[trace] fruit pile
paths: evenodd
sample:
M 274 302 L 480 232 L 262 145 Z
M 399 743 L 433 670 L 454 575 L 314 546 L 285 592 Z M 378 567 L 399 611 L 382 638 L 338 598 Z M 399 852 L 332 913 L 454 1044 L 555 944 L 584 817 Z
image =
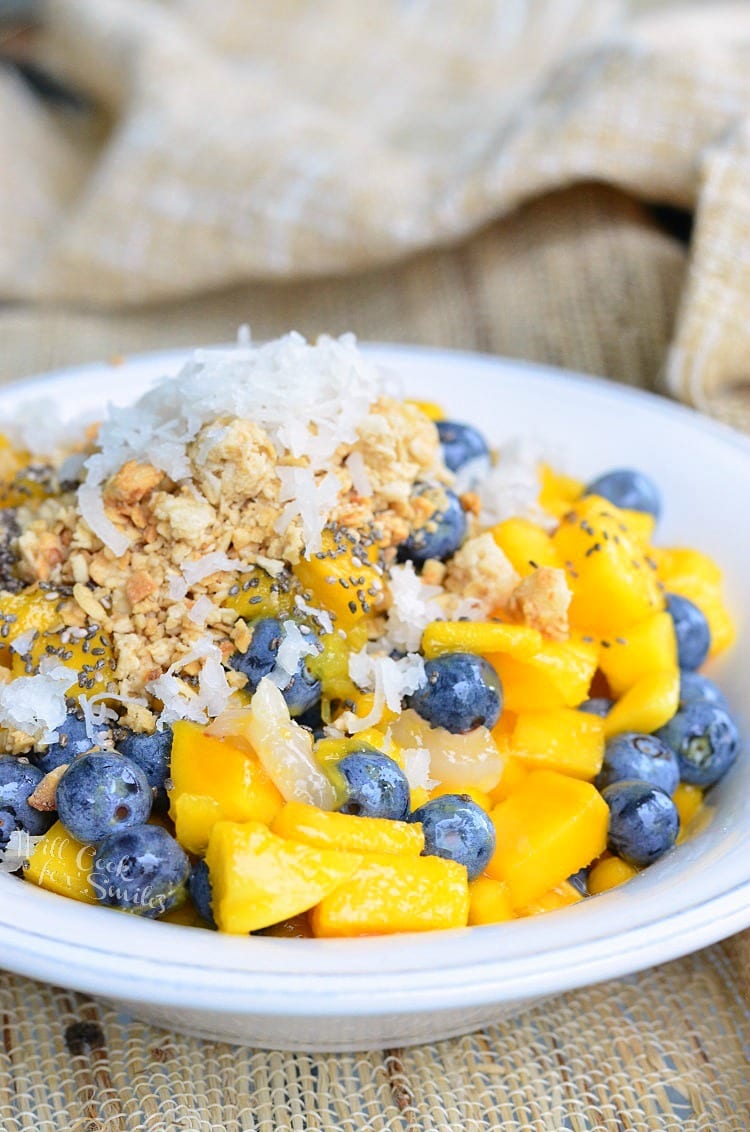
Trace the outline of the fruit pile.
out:
M 516 579 L 515 599 L 479 616 L 429 619 L 417 628 L 418 647 L 379 658 L 379 682 L 366 670 L 368 641 L 376 644 L 389 603 L 393 568 L 406 563 L 428 609 L 430 583 L 465 544 L 473 491 L 491 456 L 477 429 L 441 418 L 434 405 L 420 406 L 437 425 L 445 466 L 456 475 L 469 474 L 467 493 L 421 485 L 428 520 L 413 528 L 389 560 L 357 531 L 330 524 L 323 532 L 322 549 L 279 576 L 257 564 L 237 575 L 224 604 L 247 624 L 247 643 L 225 660 L 246 684 L 209 724 L 182 719 L 150 732 L 92 721 L 86 697 L 109 689 L 110 641 L 97 627 L 65 640 L 54 629 L 53 603 L 40 585 L 0 593 L 0 621 L 33 642 L 23 653 L 2 645 L 7 678 L 37 671 L 43 656 L 52 654 L 71 670 L 67 714 L 51 740 L 23 756 L 0 755 L 0 841 L 29 835 L 24 880 L 77 900 L 236 934 L 345 937 L 496 923 L 565 907 L 618 885 L 669 852 L 701 817 L 704 794 L 729 770 L 739 751 L 739 735 L 722 692 L 699 669 L 732 642 L 733 626 L 722 599 L 720 570 L 703 552 L 651 544 L 660 509 L 659 491 L 646 476 L 631 470 L 614 470 L 585 485 L 541 465 L 536 519 L 516 515 L 484 528 Z

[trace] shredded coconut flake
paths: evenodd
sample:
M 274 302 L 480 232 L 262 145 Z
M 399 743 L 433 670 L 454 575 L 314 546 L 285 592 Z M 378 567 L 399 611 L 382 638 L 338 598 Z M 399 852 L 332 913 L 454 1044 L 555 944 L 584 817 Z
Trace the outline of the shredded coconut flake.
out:
M 21 676 L 0 687 L 0 725 L 26 733 L 42 743 L 54 741 L 53 736 L 57 728 L 64 722 L 67 712 L 65 693 L 72 683 L 73 675 L 70 669 L 56 662 L 46 666 L 43 659 L 42 664 L 44 671 L 32 676 Z
M 425 681 L 424 659 L 414 652 L 398 659 L 383 655 L 375 655 L 367 652 L 366 648 L 349 656 L 349 673 L 353 681 L 364 691 L 372 691 L 374 697 L 372 710 L 365 718 L 357 719 L 350 712 L 346 720 L 348 730 L 354 733 L 375 725 L 380 721 L 384 706 L 395 712 L 400 712 L 403 698 L 417 690 Z
M 87 736 L 92 743 L 96 743 L 99 738 L 99 729 L 116 722 L 119 714 L 109 705 L 107 701 L 116 701 L 126 705 L 147 706 L 147 701 L 141 697 L 127 696 L 106 692 L 101 692 L 89 697 L 83 694 L 79 697 L 79 705 L 82 711 L 84 719 L 84 724 Z
M 188 619 L 193 623 L 201 627 L 204 627 L 208 619 L 216 609 L 215 605 L 207 596 L 203 595 L 197 599 L 188 613 Z
M 99 432 L 100 450 L 86 460 L 86 480 L 78 492 L 80 511 L 93 530 L 114 553 L 120 556 L 128 548 L 128 538 L 111 523 L 104 511 L 101 488 L 105 481 L 128 461 L 151 463 L 177 482 L 188 480 L 192 471 L 187 449 L 203 426 L 223 418 L 251 419 L 266 431 L 278 452 L 306 459 L 306 466 L 289 469 L 283 520 L 287 525 L 299 513 L 309 553 L 319 547 L 320 533 L 338 493 L 338 482 L 330 471 L 338 446 L 355 442 L 357 427 L 387 384 L 379 370 L 357 351 L 353 335 L 336 339 L 323 335 L 313 346 L 295 333 L 256 348 L 243 342 L 235 348 L 198 351 L 176 377 L 165 379 L 128 408 L 112 407 Z M 305 406 L 305 418 L 298 413 L 301 405 Z
M 34 641 L 37 634 L 37 630 L 31 629 L 20 634 L 12 640 L 10 646 L 12 651 L 23 657 L 27 655 Z
M 544 455 L 537 445 L 525 438 L 517 438 L 510 441 L 499 450 L 497 462 L 480 484 L 478 491 L 482 507 L 480 519 L 482 526 L 491 526 L 512 517 L 525 517 L 541 525 L 548 526 L 554 521 L 539 505 L 540 477 L 539 468 Z
M 350 453 L 344 463 L 351 476 L 354 489 L 359 496 L 363 497 L 367 497 L 371 495 L 373 489 L 366 471 L 365 463 L 361 453 L 355 450 Z
M 297 671 L 301 660 L 306 656 L 315 655 L 319 650 L 311 633 L 304 634 L 296 623 L 290 619 L 283 622 L 281 640 L 277 654 L 275 666 L 269 677 L 277 687 L 281 689 L 286 688 Z
M 221 714 L 227 706 L 231 692 L 222 663 L 220 650 L 208 636 L 203 636 L 192 649 L 170 667 L 168 671 L 146 685 L 146 690 L 163 702 L 163 709 L 157 722 L 157 727 L 160 731 L 167 725 L 181 719 L 202 723 Z M 203 660 L 199 675 L 197 690 L 178 677 L 175 672 L 196 660 Z
M 389 649 L 410 652 L 415 652 L 419 647 L 424 629 L 432 621 L 446 617 L 438 599 L 443 593 L 442 587 L 425 584 L 417 575 L 411 561 L 391 568 L 389 583 L 392 603 L 388 613 L 385 639 Z
M 428 791 L 434 788 L 439 782 L 430 777 L 431 754 L 426 748 L 406 748 L 401 751 L 404 764 L 404 771 L 411 789 L 424 789 Z
M 295 604 L 298 609 L 306 614 L 316 620 L 322 630 L 326 634 L 330 634 L 334 631 L 332 619 L 329 613 L 324 610 L 311 606 L 299 594 L 295 596 Z

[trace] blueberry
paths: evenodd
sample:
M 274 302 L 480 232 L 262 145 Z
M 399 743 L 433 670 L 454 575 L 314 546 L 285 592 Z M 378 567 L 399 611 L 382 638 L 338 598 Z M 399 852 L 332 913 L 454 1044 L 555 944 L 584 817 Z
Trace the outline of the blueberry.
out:
M 595 697 L 587 700 L 580 704 L 578 710 L 605 718 L 613 705 L 614 701 L 605 697 Z
M 90 880 L 99 903 L 135 914 L 153 918 L 184 902 L 190 870 L 190 863 L 185 853 L 172 836 L 162 826 L 148 825 L 136 825 L 109 834 L 98 847 L 94 856 Z
M 82 842 L 97 843 L 115 831 L 120 831 L 145 822 L 150 815 L 152 799 L 151 787 L 143 770 L 130 759 L 117 753 L 91 752 L 77 758 L 67 769 L 58 783 L 56 793 L 58 816 L 69 833 Z
M 471 653 L 457 652 L 444 654 L 425 663 L 426 682 L 407 699 L 408 704 L 433 727 L 440 727 L 455 734 L 464 734 L 481 725 L 492 728 L 500 717 L 503 700 L 501 683 L 493 668 L 485 659 Z
M 688 703 L 674 715 L 671 721 L 657 731 L 656 735 L 675 751 L 678 759 L 681 780 L 687 783 L 703 787 L 711 786 L 724 775 L 735 761 L 739 751 L 740 741 L 738 729 L 729 713 L 715 704 L 704 700 L 695 700 Z
M 494 853 L 496 837 L 492 821 L 482 808 L 465 795 L 443 795 L 424 804 L 410 815 L 409 822 L 422 822 L 425 839 L 424 855 L 433 855 L 455 861 L 467 867 L 469 881 L 482 873 Z
M 151 734 L 123 729 L 122 735 L 117 737 L 117 750 L 141 768 L 145 774 L 152 789 L 154 812 L 164 812 L 168 805 L 166 782 L 169 776 L 171 751 L 173 735 L 171 729 L 166 727 L 161 731 L 155 731 Z
M 410 790 L 408 781 L 404 773 L 394 761 L 379 751 L 363 751 L 346 754 L 336 766 L 343 778 L 346 791 L 346 801 L 340 807 L 340 812 L 367 817 L 376 817 L 403 821 L 408 817 L 410 805 Z
M 706 658 L 710 647 L 711 639 L 710 630 L 705 616 L 695 604 L 680 595 L 668 594 L 666 598 L 667 608 L 672 618 L 677 641 L 678 663 L 683 670 L 693 671 L 700 667 Z
M 211 903 L 212 891 L 209 871 L 205 859 L 199 859 L 192 868 L 188 882 L 188 890 L 197 911 L 203 920 L 213 928 L 217 927 L 213 914 Z
M 609 807 L 608 849 L 636 867 L 645 867 L 659 858 L 674 845 L 679 829 L 679 817 L 675 806 L 670 796 L 658 787 L 643 781 L 627 780 L 611 784 L 601 794 Z
M 11 833 L 20 829 L 36 837 L 46 832 L 54 822 L 56 816 L 48 811 L 39 811 L 29 805 L 28 798 L 34 791 L 44 776 L 44 772 L 22 759 L 12 755 L 2 755 L 0 759 L 0 848 L 4 848 L 8 843 Z
M 412 531 L 409 536 L 397 549 L 398 562 L 411 561 L 420 568 L 429 559 L 445 560 L 451 557 L 460 546 L 466 536 L 467 528 L 467 520 L 459 499 L 453 491 L 422 484 L 417 487 L 417 495 L 428 497 L 435 504 L 435 510 L 425 524 Z
M 658 520 L 661 512 L 661 504 L 660 493 L 653 481 L 642 473 L 631 469 L 617 469 L 602 475 L 591 481 L 585 489 L 585 495 L 595 495 L 605 498 L 618 507 L 650 513 Z
M 704 700 L 719 706 L 729 713 L 730 709 L 726 698 L 720 688 L 708 678 L 696 672 L 686 670 L 682 670 L 680 680 L 680 691 L 679 708 L 682 709 L 687 703 L 697 700 Z
M 583 896 L 588 896 L 588 869 L 584 867 L 567 878 L 569 883 Z
M 261 680 L 272 672 L 276 666 L 280 646 L 284 637 L 284 625 L 278 618 L 263 618 L 251 624 L 252 639 L 245 653 L 236 652 L 229 658 L 229 666 L 247 676 L 247 690 L 254 693 Z M 305 713 L 319 701 L 321 693 L 321 683 L 309 672 L 304 656 L 299 661 L 296 672 L 281 690 L 291 715 L 295 717 Z M 309 639 L 318 647 L 317 638 L 310 632 Z
M 479 431 L 470 425 L 450 420 L 437 421 L 437 426 L 444 463 L 453 473 L 463 473 L 458 478 L 462 481 L 461 486 L 468 490 L 472 490 L 490 468 L 490 457 L 488 445 Z
M 105 728 L 96 729 L 93 742 L 87 733 L 83 713 L 76 705 L 70 705 L 65 720 L 57 729 L 58 739 L 44 750 L 29 755 L 29 760 L 46 774 L 59 766 L 70 762 L 77 756 L 87 752 L 109 737 L 109 731 Z
M 679 782 L 679 769 L 677 757 L 672 749 L 656 736 L 634 732 L 623 732 L 607 742 L 601 769 L 594 783 L 600 791 L 613 783 L 626 780 L 639 780 L 657 786 L 671 796 Z

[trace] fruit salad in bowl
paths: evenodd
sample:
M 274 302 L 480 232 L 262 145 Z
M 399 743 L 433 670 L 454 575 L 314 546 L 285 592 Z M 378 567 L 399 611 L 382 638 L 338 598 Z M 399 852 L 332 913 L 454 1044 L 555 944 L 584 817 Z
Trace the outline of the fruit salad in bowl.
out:
M 605 468 L 585 482 L 562 473 L 546 455 L 515 441 L 496 447 L 475 422 L 457 420 L 433 402 L 409 399 L 392 374 L 361 353 L 352 339 L 287 337 L 265 345 L 201 352 L 129 405 L 112 408 L 101 419 L 38 429 L 26 411 L 7 419 L 0 451 L 2 542 L 0 593 L 0 829 L 5 871 L 57 895 L 137 916 L 242 936 L 346 938 L 506 924 L 582 903 L 635 877 L 702 826 L 705 794 L 731 769 L 740 749 L 739 730 L 721 690 L 701 669 L 732 644 L 735 630 L 723 596 L 721 567 L 702 550 L 660 544 L 660 485 L 637 467 Z

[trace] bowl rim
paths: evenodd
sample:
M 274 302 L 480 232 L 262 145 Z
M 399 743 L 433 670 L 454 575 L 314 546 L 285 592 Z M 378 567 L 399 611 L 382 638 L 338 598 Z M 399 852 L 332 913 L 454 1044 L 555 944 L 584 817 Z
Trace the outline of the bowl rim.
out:
M 23 884 L 21 898 L 0 902 L 0 951 L 3 966 L 18 973 L 127 1001 L 191 1006 L 224 1013 L 295 1015 L 380 1015 L 407 1010 L 417 1012 L 532 998 L 627 974 L 697 949 L 750 925 L 750 863 L 746 874 L 717 887 L 705 897 L 615 933 L 583 927 L 613 903 L 611 892 L 597 897 L 595 911 L 588 903 L 574 909 L 579 931 L 572 931 L 569 910 L 534 919 L 448 932 L 352 940 L 288 940 L 254 937 L 252 943 L 168 923 L 156 925 L 155 936 L 164 940 L 151 955 L 141 932 L 154 933 L 154 925 L 102 908 L 84 905 Z M 384 365 L 427 362 L 482 369 L 499 379 L 519 376 L 548 390 L 550 379 L 604 401 L 644 406 L 730 446 L 750 462 L 750 439 L 723 424 L 657 394 L 547 365 L 477 353 L 414 345 L 366 343 L 361 348 Z M 56 382 L 90 381 L 109 372 L 166 372 L 194 354 L 190 347 L 130 355 L 113 362 L 91 362 L 29 377 L 0 387 L 0 409 L 44 392 L 53 393 Z M 209 968 L 203 960 L 182 958 L 197 935 L 210 940 L 213 951 L 221 951 L 225 960 Z M 73 936 L 41 930 L 43 921 L 52 922 L 62 899 Z M 25 908 L 39 924 L 19 927 L 12 916 Z M 0 892 L 9 884 L 17 886 L 16 878 L 0 877 Z M 244 949 L 243 962 L 232 965 L 238 945 Z M 425 940 L 432 951 L 430 966 L 424 964 Z M 533 942 L 532 952 L 523 955 L 523 939 Z M 497 947 L 502 938 L 514 947 Z M 663 862 L 649 869 L 655 876 Z

